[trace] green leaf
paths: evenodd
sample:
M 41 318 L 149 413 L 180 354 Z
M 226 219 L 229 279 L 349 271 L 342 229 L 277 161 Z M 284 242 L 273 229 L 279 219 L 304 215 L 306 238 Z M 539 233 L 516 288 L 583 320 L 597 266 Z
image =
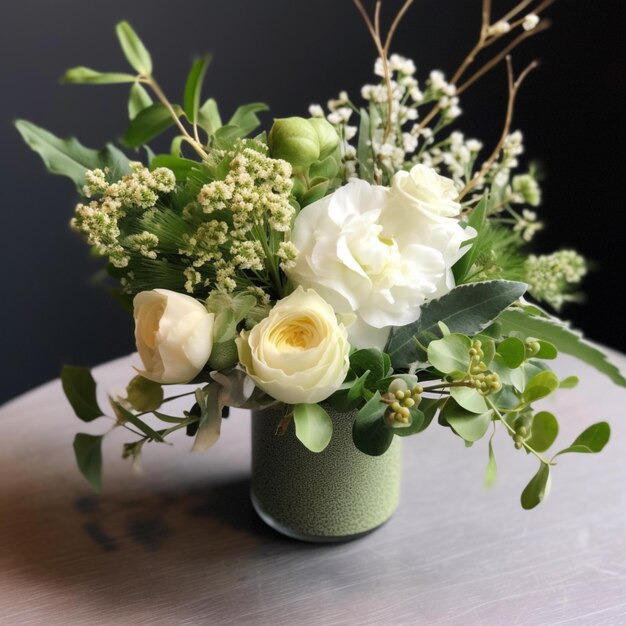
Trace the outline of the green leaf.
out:
M 78 467 L 85 478 L 96 492 L 100 492 L 102 485 L 102 480 L 101 476 L 102 470 L 102 462 L 101 445 L 103 437 L 102 435 L 97 436 L 83 433 L 78 433 L 75 437 L 73 443 L 73 447 Z
M 226 150 L 230 148 L 237 139 L 241 138 L 241 131 L 238 126 L 230 125 L 224 125 L 217 129 L 214 134 L 216 144 L 219 147 Z
M 522 395 L 523 400 L 530 403 L 546 397 L 559 388 L 559 380 L 555 373 L 551 371 L 544 371 L 535 375 L 527 384 Z
M 72 179 L 81 193 L 86 182 L 85 177 L 86 171 L 98 168 L 104 169 L 108 167 L 113 177 L 117 178 L 129 172 L 128 160 L 122 152 L 110 144 L 100 151 L 90 149 L 83 146 L 74 138 L 60 139 L 47 131 L 25 120 L 16 120 L 15 125 L 25 142 L 36 152 L 40 155 L 50 173 L 63 175 Z
M 497 475 L 497 467 L 495 455 L 493 447 L 493 442 L 490 438 L 488 446 L 488 463 L 485 472 L 484 481 L 485 487 L 489 488 L 493 487 L 496 481 Z
M 199 58 L 194 61 L 186 82 L 184 97 L 184 110 L 187 117 L 191 123 L 195 123 L 197 120 L 200 103 L 201 92 L 204 79 L 211 57 L 207 57 Z
M 332 156 L 330 156 L 325 159 L 312 164 L 309 169 L 309 176 L 311 179 L 318 178 L 322 178 L 330 180 L 334 179 L 339 174 L 339 166 L 336 159 Z
M 516 369 L 524 362 L 526 355 L 526 348 L 524 342 L 520 339 L 516 337 L 508 337 L 498 345 L 496 351 L 502 358 L 507 367 L 511 369 Z
M 393 328 L 385 350 L 391 358 L 394 369 L 405 368 L 418 361 L 424 362 L 427 358 L 426 349 L 430 341 L 441 338 L 441 331 L 437 323 L 443 321 L 452 333 L 459 333 L 471 336 L 479 333 L 493 322 L 505 309 L 522 296 L 527 286 L 523 283 L 508 281 L 486 281 L 478 283 L 473 283 L 457 287 L 443 297 L 425 304 L 421 310 L 420 318 L 412 324 L 402 327 Z
M 425 419 L 424 413 L 420 410 L 415 408 L 410 408 L 410 425 L 401 425 L 392 427 L 393 434 L 404 437 L 422 432 Z
M 360 178 L 369 182 L 373 182 L 374 178 L 374 165 L 371 141 L 371 122 L 370 117 L 366 109 L 360 108 L 360 119 L 357 149 L 357 160 L 359 164 L 359 170 Z
M 82 66 L 68 69 L 61 80 L 66 83 L 83 84 L 114 84 L 135 82 L 137 78 L 135 75 L 123 73 L 104 73 Z
M 150 170 L 153 170 L 159 167 L 164 167 L 173 171 L 177 180 L 177 181 L 184 182 L 187 178 L 191 170 L 197 167 L 198 163 L 192 160 L 165 154 L 155 156 L 150 163 Z
M 350 356 L 350 367 L 352 372 L 357 376 L 361 376 L 364 372 L 369 371 L 370 373 L 366 381 L 366 387 L 372 391 L 377 389 L 378 382 L 389 374 L 389 369 L 385 360 L 385 355 L 377 348 L 365 348 L 354 351 Z
M 529 510 L 535 507 L 540 503 L 548 496 L 550 489 L 550 466 L 542 463 L 537 474 L 533 477 L 524 490 L 521 496 L 521 504 L 524 509 Z
M 557 358 L 558 352 L 555 346 L 551 343 L 547 341 L 542 340 L 538 340 L 540 347 L 539 351 L 534 357 L 538 359 L 551 360 Z
M 198 111 L 197 122 L 209 135 L 213 135 L 222 125 L 222 121 L 219 112 L 217 103 L 213 98 L 209 98 Z
M 356 446 L 361 452 L 373 456 L 380 456 L 387 450 L 393 441 L 394 433 L 394 429 L 389 428 L 385 423 L 384 418 L 384 414 L 387 408 L 386 404 L 382 403 L 380 393 L 376 392 L 372 397 L 359 412 L 353 426 L 353 439 Z
M 579 377 L 572 375 L 560 381 L 559 387 L 565 389 L 569 389 L 574 388 L 578 385 L 579 381 Z
M 466 410 L 454 402 L 449 401 L 442 412 L 442 416 L 455 432 L 466 441 L 471 442 L 475 442 L 483 437 L 487 431 L 492 420 L 493 412 L 488 410 L 481 414 L 477 414 Z
M 474 263 L 478 249 L 476 243 L 486 222 L 487 209 L 488 205 L 488 194 L 486 193 L 472 212 L 467 222 L 469 226 L 473 227 L 477 232 L 477 236 L 468 242 L 471 246 L 467 252 L 458 260 L 452 268 L 456 284 L 462 283 Z
M 217 383 L 211 383 L 201 389 L 197 389 L 195 393 L 196 401 L 200 410 L 200 419 L 194 442 L 192 447 L 192 451 L 204 451 L 210 448 L 218 441 L 221 431 L 223 402 L 221 400 L 221 386 Z
M 608 422 L 599 422 L 589 427 L 574 441 L 572 445 L 558 452 L 556 456 L 567 453 L 599 453 L 609 441 L 611 431 Z
M 438 370 L 445 374 L 456 372 L 467 373 L 469 366 L 471 342 L 467 336 L 458 333 L 447 335 L 441 339 L 430 342 L 427 353 L 429 362 Z
M 150 96 L 143 86 L 140 83 L 136 82 L 131 86 L 128 104 L 128 111 L 129 119 L 132 120 L 142 111 L 150 106 L 153 102 Z
M 511 310 L 503 313 L 499 318 L 504 332 L 519 331 L 528 336 L 533 336 L 545 341 L 551 342 L 559 352 L 569 354 L 588 364 L 609 377 L 615 384 L 626 387 L 626 379 L 619 370 L 599 348 L 585 340 L 580 332 L 570 328 L 564 323 L 556 318 L 533 315 L 521 310 Z
M 153 429 L 136 415 L 126 409 L 118 402 L 111 399 L 111 403 L 120 421 L 130 423 L 143 433 L 148 437 L 156 441 L 163 442 L 164 440 L 162 435 Z
M 483 396 L 475 389 L 467 387 L 452 387 L 450 390 L 451 397 L 462 407 L 468 411 L 481 414 L 488 410 L 488 406 Z
M 534 414 L 531 430 L 531 436 L 525 442 L 537 452 L 543 452 L 549 449 L 554 442 L 558 434 L 559 430 L 558 422 L 555 416 L 551 413 L 544 411 Z
M 315 453 L 322 452 L 328 445 L 332 437 L 333 427 L 332 421 L 328 414 L 322 407 L 317 404 L 298 404 L 294 406 L 294 419 L 296 436 L 303 444 L 306 448 Z
M 312 186 L 303 194 L 300 200 L 301 207 L 304 207 L 323 198 L 326 194 L 329 187 L 330 181 L 323 179 L 316 179 L 317 182 Z
M 150 55 L 134 30 L 127 21 L 122 21 L 116 25 L 116 33 L 120 44 L 126 58 L 129 63 L 136 71 L 145 76 L 151 75 L 152 71 L 152 61 Z
M 89 369 L 80 367 L 64 365 L 61 374 L 61 379 L 63 390 L 77 417 L 85 422 L 89 422 L 103 415 L 96 398 L 96 384 Z
M 140 147 L 172 126 L 175 122 L 167 108 L 162 103 L 155 103 L 140 111 L 137 115 L 130 123 L 125 133 L 122 141 L 124 145 L 130 148 L 135 148 Z M 174 110 L 179 117 L 183 113 L 178 105 L 173 105 Z
M 226 125 L 235 126 L 239 129 L 239 137 L 242 138 L 248 135 L 260 125 L 260 121 L 256 113 L 269 110 L 269 107 L 264 103 L 250 103 L 245 105 L 239 106 Z

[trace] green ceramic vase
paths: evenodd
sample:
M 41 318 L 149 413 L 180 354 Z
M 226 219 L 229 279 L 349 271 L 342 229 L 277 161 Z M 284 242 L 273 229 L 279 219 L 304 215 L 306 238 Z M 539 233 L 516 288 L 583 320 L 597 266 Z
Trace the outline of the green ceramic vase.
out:
M 283 436 L 276 436 L 276 428 L 284 414 L 284 405 L 252 414 L 252 463 L 251 498 L 256 511 L 269 526 L 292 538 L 314 542 L 346 541 L 368 533 L 386 522 L 396 510 L 399 500 L 401 469 L 401 438 L 396 437 L 386 453 L 377 457 L 368 456 L 357 449 L 352 441 L 352 425 L 357 412 L 339 413 L 325 406 L 333 422 L 333 436 L 327 448 L 320 453 L 309 452 L 296 437 L 292 426 Z

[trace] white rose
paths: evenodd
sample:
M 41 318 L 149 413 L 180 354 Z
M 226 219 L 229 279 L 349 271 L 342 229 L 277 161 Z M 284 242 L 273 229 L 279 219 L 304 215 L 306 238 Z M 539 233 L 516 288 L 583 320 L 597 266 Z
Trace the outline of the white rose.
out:
M 449 224 L 424 223 L 406 202 L 401 206 L 390 189 L 369 184 L 361 180 L 353 180 L 332 194 L 304 208 L 296 218 L 291 238 L 299 252 L 295 266 L 286 272 L 295 283 L 315 290 L 341 315 L 353 316 L 354 322 L 348 328 L 350 343 L 356 347 L 384 347 L 390 327 L 409 324 L 419 317 L 420 307 L 428 300 L 438 296 L 447 274 L 452 251 L 458 252 L 458 246 L 450 240 L 458 236 L 463 240 L 463 231 L 456 220 L 444 218 Z
M 313 290 L 304 291 L 300 286 L 293 293 L 277 303 L 266 318 L 259 323 L 248 333 L 244 333 L 236 340 L 240 361 L 257 386 L 277 400 L 290 404 L 315 403 L 326 399 L 342 384 L 348 371 L 350 348 L 344 326 L 338 323 L 333 309 Z
M 208 312 L 202 304 L 192 297 L 163 289 L 157 289 L 150 291 L 143 291 L 136 295 L 133 302 L 134 308 L 136 346 L 145 369 L 139 372 L 143 377 L 161 383 L 187 383 L 197 376 L 209 359 L 213 344 L 213 332 L 214 314 Z

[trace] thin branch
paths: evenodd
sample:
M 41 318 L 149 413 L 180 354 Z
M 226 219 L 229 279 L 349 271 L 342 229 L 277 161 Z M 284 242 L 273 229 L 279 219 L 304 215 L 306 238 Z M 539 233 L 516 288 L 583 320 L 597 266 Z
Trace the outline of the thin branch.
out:
M 502 21 L 507 22 L 509 21 L 523 11 L 526 7 L 530 5 L 535 0 L 523 0 L 511 10 L 508 13 L 498 20 L 498 22 Z
M 484 176 L 489 170 L 498 157 L 503 147 L 510 132 L 513 116 L 516 97 L 520 87 L 526 77 L 533 70 L 539 65 L 539 61 L 534 61 L 526 67 L 516 80 L 514 78 L 511 56 L 506 56 L 507 67 L 508 89 L 509 94 L 508 99 L 507 109 L 503 131 L 499 141 L 492 153 L 481 169 L 472 179 L 459 194 L 457 201 L 461 201 L 463 197 L 469 193 Z
M 388 54 L 396 30 L 399 24 L 407 11 L 414 1 L 415 0 L 406 0 L 406 1 L 397 14 L 392 23 L 389 30 L 385 41 L 384 48 Z
M 499 53 L 488 62 L 479 70 L 476 72 L 461 85 L 457 89 L 457 95 L 461 94 L 508 56 L 510 52 L 525 40 L 549 28 L 552 23 L 548 20 L 544 20 L 533 30 L 523 32 Z
M 486 38 L 491 21 L 491 0 L 483 0 L 482 11 L 482 17 L 481 38 Z

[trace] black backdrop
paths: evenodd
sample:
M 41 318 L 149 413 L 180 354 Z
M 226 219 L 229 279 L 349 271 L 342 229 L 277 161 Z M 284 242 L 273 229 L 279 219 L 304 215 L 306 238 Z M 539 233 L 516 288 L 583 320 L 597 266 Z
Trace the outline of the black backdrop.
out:
M 126 86 L 60 86 L 58 80 L 66 68 L 77 65 L 127 71 L 113 31 L 116 21 L 129 19 L 153 54 L 156 75 L 170 97 L 179 99 L 191 57 L 209 50 L 215 54 L 206 87 L 227 113 L 243 102 L 267 101 L 274 116 L 305 115 L 310 101 L 323 102 L 344 88 L 356 96 L 361 85 L 372 80 L 373 47 L 350 0 L 202 0 L 111 0 L 96 2 L 89 0 L 5 0 L 0 6 L 0 163 L 1 189 L 0 266 L 2 273 L 0 402 L 55 376 L 63 362 L 92 365 L 133 350 L 132 320 L 90 279 L 100 266 L 67 226 L 76 198 L 70 180 L 46 175 L 38 156 L 26 149 L 10 122 L 21 116 L 64 136 L 75 134 L 85 144 L 95 148 L 122 134 L 126 123 Z M 543 216 L 551 227 L 537 238 L 538 251 L 572 245 L 598 264 L 586 282 L 587 304 L 568 308 L 564 314 L 595 340 L 626 350 L 626 325 L 616 303 L 623 290 L 625 265 L 622 151 L 625 84 L 624 48 L 620 40 L 626 17 L 623 0 L 560 0 L 550 11 L 554 29 L 529 41 L 515 57 L 517 67 L 537 56 L 544 65 L 524 84 L 514 127 L 524 129 L 528 156 L 541 157 L 548 177 L 544 187 Z M 475 39 L 479 23 L 480 0 L 417 0 L 397 36 L 394 50 L 415 59 L 421 79 L 435 66 L 451 74 Z M 500 67 L 465 95 L 460 126 L 490 145 L 498 139 L 504 112 L 505 75 Z M 512 2 L 493 0 L 495 13 L 504 13 Z M 387 12 L 398 7 L 401 0 L 385 0 Z

